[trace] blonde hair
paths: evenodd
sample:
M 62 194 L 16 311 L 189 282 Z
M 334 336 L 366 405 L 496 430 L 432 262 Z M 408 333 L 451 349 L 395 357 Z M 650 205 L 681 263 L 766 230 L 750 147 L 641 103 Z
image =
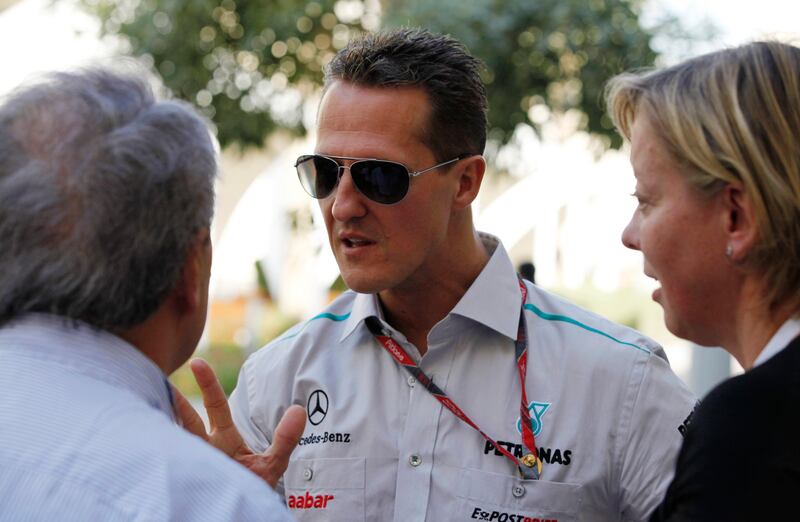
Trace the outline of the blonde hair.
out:
M 757 42 L 704 55 L 665 69 L 637 74 L 626 73 L 613 78 L 606 87 L 606 102 L 616 128 L 629 140 L 636 113 L 645 111 L 673 157 L 681 164 L 688 182 L 703 193 L 714 194 L 728 183 L 739 182 L 754 203 L 759 242 L 748 255 L 747 262 L 766 275 L 768 304 L 773 307 L 787 303 L 795 313 L 800 311 L 800 48 L 779 42 Z

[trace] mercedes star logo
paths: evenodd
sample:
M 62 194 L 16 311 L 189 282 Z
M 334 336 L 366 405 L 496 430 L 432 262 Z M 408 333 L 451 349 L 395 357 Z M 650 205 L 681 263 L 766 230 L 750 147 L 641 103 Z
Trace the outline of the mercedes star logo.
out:
M 327 395 L 322 389 L 317 389 L 309 397 L 307 405 L 307 412 L 309 421 L 311 424 L 316 426 L 322 422 L 326 416 L 329 405 L 329 400 Z

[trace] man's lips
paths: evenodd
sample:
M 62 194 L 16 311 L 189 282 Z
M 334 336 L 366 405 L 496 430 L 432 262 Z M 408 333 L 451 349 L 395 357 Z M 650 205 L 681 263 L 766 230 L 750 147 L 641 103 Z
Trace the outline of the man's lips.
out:
M 340 242 L 347 248 L 355 248 L 368 246 L 373 244 L 376 242 L 369 238 L 361 235 L 353 234 L 340 234 L 339 237 Z

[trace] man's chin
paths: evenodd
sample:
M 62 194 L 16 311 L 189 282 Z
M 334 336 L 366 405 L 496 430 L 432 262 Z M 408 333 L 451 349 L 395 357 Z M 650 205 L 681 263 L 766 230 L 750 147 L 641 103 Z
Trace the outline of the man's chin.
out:
M 349 282 L 345 279 L 345 284 L 347 288 L 357 293 L 368 294 L 378 293 L 381 290 L 376 290 L 374 285 L 364 282 L 356 280 L 355 282 Z
M 365 274 L 342 274 L 342 278 L 347 288 L 357 293 L 370 294 L 378 293 L 385 289 L 383 284 L 375 278 Z

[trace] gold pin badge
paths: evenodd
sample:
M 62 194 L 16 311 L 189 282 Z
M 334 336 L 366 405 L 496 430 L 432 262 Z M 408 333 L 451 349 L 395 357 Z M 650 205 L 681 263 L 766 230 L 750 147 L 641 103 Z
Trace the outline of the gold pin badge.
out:
M 530 453 L 523 456 L 520 460 L 522 464 L 529 468 L 533 468 L 535 465 L 537 471 L 539 475 L 541 475 L 542 469 L 542 461 L 531 453 Z

